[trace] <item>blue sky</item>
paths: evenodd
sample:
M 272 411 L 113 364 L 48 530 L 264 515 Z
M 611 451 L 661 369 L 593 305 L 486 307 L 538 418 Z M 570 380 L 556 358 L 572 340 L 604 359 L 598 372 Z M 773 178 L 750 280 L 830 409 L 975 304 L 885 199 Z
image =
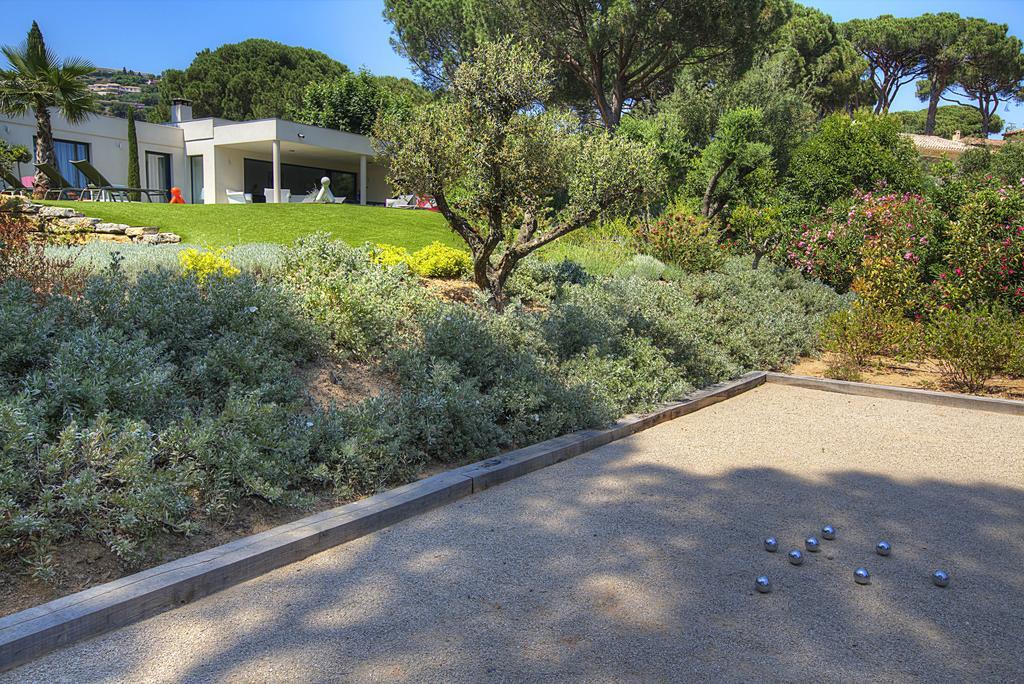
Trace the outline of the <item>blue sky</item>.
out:
M 33 19 L 38 20 L 49 45 L 60 54 L 86 57 L 100 66 L 158 73 L 166 68 L 185 68 L 197 51 L 252 37 L 261 37 L 320 50 L 354 68 L 365 66 L 375 73 L 411 77 L 409 65 L 389 46 L 390 27 L 383 21 L 381 0 L 181 0 L 154 2 L 143 0 L 50 0 L 46 2 L 21 2 L 0 0 L 4 20 L 0 26 L 0 44 L 20 43 Z M 982 3 L 959 0 L 803 0 L 828 13 L 838 21 L 887 13 L 911 17 L 926 12 L 952 11 L 1008 24 L 1012 33 L 1024 37 L 1024 0 L 992 0 Z M 907 86 L 898 94 L 896 109 L 918 109 L 924 106 L 913 96 L 913 86 Z M 1024 105 L 1001 106 L 999 114 L 1009 121 L 1024 127 Z

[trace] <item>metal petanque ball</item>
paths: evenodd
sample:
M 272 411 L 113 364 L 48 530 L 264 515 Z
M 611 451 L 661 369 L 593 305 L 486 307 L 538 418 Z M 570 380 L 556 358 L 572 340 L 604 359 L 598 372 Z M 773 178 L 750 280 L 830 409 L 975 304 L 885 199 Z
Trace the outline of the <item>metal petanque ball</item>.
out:
M 764 547 L 766 551 L 773 553 L 777 551 L 779 546 L 777 538 L 773 536 L 770 536 L 764 539 Z
M 767 593 L 771 592 L 772 588 L 771 582 L 768 576 L 763 575 L 756 578 L 755 583 L 756 588 L 759 593 Z
M 807 551 L 812 552 L 818 552 L 820 549 L 820 543 L 817 537 L 811 536 L 805 540 L 805 547 Z
M 883 540 L 878 542 L 876 546 L 876 551 L 878 555 L 885 556 L 889 556 L 891 552 L 892 548 L 890 543 Z
M 833 525 L 828 524 L 823 526 L 821 532 L 822 537 L 827 540 L 834 540 L 836 537 L 836 531 Z
M 871 579 L 869 571 L 865 568 L 861 567 L 854 570 L 854 578 L 856 583 L 862 585 L 870 584 Z
M 932 580 L 935 585 L 939 587 L 947 587 L 950 581 L 950 574 L 942 569 L 934 571 L 932 575 Z
M 788 558 L 790 563 L 797 566 L 802 564 L 804 560 L 804 556 L 802 552 L 798 549 L 792 549 L 788 554 Z

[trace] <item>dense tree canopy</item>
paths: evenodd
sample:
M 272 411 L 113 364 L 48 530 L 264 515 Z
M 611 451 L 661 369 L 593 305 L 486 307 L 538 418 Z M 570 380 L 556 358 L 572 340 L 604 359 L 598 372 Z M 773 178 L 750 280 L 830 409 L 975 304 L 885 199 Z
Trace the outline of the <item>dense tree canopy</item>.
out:
M 847 115 L 835 114 L 823 120 L 818 131 L 795 151 L 791 167 L 791 184 L 797 195 L 817 207 L 825 206 L 840 198 L 848 198 L 855 190 L 870 191 L 881 183 L 896 191 L 916 191 L 921 186 L 921 173 L 918 154 L 909 140 L 900 135 L 901 127 L 898 119 L 891 116 L 858 115 L 853 121 Z
M 507 0 L 385 0 L 384 16 L 393 27 L 392 46 L 409 60 L 428 88 L 438 89 L 451 80 L 459 64 L 483 42 L 503 35 L 516 25 L 514 18 L 518 12 L 514 2 Z
M 844 51 L 842 38 L 835 39 L 834 27 L 826 16 L 816 12 L 804 13 L 798 5 L 794 16 L 755 60 L 755 65 L 737 78 L 718 66 L 684 68 L 679 74 L 675 88 L 671 94 L 623 117 L 620 133 L 651 142 L 656 147 L 673 189 L 686 186 L 701 200 L 714 173 L 709 167 L 715 154 L 701 155 L 708 147 L 719 148 L 714 142 L 725 132 L 721 122 L 728 113 L 743 110 L 757 110 L 758 138 L 768 155 L 756 173 L 740 173 L 744 194 L 751 191 L 750 184 L 785 173 L 793 150 L 803 139 L 814 123 L 819 108 L 826 109 L 830 106 L 817 88 L 822 81 L 834 78 L 844 81 L 844 87 L 859 84 L 860 59 L 850 50 Z M 740 186 L 731 182 L 735 169 L 729 169 L 713 189 L 715 196 L 730 202 Z M 831 65 L 842 69 L 843 57 L 837 57 L 836 48 L 854 61 L 854 69 L 847 68 L 845 79 L 827 73 Z M 685 183 L 690 169 L 696 169 L 698 176 Z M 710 210 L 719 213 L 723 207 L 713 202 Z M 836 97 L 837 106 L 845 107 L 844 96 Z
M 924 14 L 915 20 L 918 41 L 921 47 L 922 71 L 925 80 L 919 82 L 918 95 L 928 102 L 924 128 L 921 132 L 925 134 L 934 134 L 936 127 L 936 117 L 940 98 L 956 80 L 964 66 L 965 56 L 962 46 L 967 23 L 956 13 Z
M 983 124 L 980 112 L 976 108 L 962 105 L 946 105 L 937 107 L 934 119 L 934 128 L 931 134 L 947 138 L 952 138 L 958 130 L 962 136 L 983 137 Z M 901 121 L 904 132 L 910 133 L 927 134 L 928 108 L 917 111 L 906 111 L 894 112 L 891 114 Z M 1003 127 L 1003 120 L 997 115 L 993 115 L 989 127 L 989 133 L 999 133 Z
M 286 45 L 265 39 L 250 39 L 238 43 L 224 45 L 214 50 L 207 49 L 198 53 L 189 67 L 184 70 L 167 70 L 162 76 L 159 86 L 161 103 L 155 116 L 163 120 L 167 119 L 172 98 L 184 97 L 192 101 L 195 115 L 199 117 L 211 116 L 239 120 L 285 116 L 286 112 L 301 105 L 304 90 L 308 83 L 330 81 L 349 72 L 347 67 L 319 51 Z
M 777 39 L 766 56 L 766 63 L 777 62 L 781 68 L 777 72 L 786 79 L 783 83 L 796 91 L 820 114 L 826 114 L 856 105 L 869 104 L 872 93 L 861 79 L 867 65 L 852 43 L 843 36 L 839 28 L 828 15 L 815 9 L 795 4 L 789 21 L 780 28 Z
M 843 32 L 868 63 L 867 75 L 876 99 L 874 113 L 886 113 L 901 87 L 912 82 L 924 74 L 922 59 L 922 47 L 917 33 L 915 19 L 895 17 L 891 15 L 883 15 L 873 19 L 853 19 L 843 25 Z
M 747 66 L 760 46 L 787 17 L 788 4 L 782 0 L 620 0 L 611 3 L 594 0 L 565 0 L 553 3 L 546 0 L 484 3 L 467 0 L 387 0 L 385 14 L 394 27 L 395 41 L 400 51 L 409 57 L 429 82 L 441 82 L 481 39 L 507 35 L 532 44 L 555 66 L 556 96 L 563 102 L 578 102 L 583 94 L 608 129 L 616 128 L 624 112 L 641 102 L 671 89 L 676 73 L 685 65 L 727 62 L 740 71 Z
M 330 81 L 319 81 L 308 84 L 304 91 L 301 106 L 290 111 L 288 117 L 297 122 L 368 135 L 380 113 L 410 107 L 414 104 L 423 103 L 429 98 L 428 93 L 411 81 L 388 76 L 375 76 L 363 69 L 356 73 L 348 73 Z
M 977 108 L 982 120 L 982 132 L 984 136 L 993 131 L 992 120 L 1000 104 L 1011 99 L 1021 99 L 1021 82 L 1024 77 L 1024 58 L 1021 39 L 1009 34 L 1006 24 L 996 24 L 978 19 L 970 19 L 965 22 L 965 28 L 960 48 L 963 54 L 963 63 L 958 72 L 955 82 L 944 99 L 959 104 L 965 104 Z

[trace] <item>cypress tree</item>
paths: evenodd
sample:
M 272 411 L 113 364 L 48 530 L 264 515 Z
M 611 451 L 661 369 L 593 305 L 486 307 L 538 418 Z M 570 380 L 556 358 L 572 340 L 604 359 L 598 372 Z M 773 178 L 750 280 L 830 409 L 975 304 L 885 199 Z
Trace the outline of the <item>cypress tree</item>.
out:
M 27 42 L 30 53 L 39 52 L 45 52 L 45 45 L 42 33 L 36 21 L 33 21 L 27 37 Z
M 128 153 L 127 186 L 130 188 L 141 188 L 139 162 L 139 154 L 134 111 L 129 110 L 128 115 Z M 139 193 L 134 192 L 129 194 L 129 198 L 133 201 L 140 201 Z

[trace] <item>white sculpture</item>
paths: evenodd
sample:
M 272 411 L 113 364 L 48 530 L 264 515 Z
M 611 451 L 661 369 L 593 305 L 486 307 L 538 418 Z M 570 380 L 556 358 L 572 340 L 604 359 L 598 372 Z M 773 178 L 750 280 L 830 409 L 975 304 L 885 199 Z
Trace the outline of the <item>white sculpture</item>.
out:
M 321 178 L 321 187 L 316 196 L 314 203 L 335 203 L 335 198 L 330 189 L 330 178 L 326 176 Z

